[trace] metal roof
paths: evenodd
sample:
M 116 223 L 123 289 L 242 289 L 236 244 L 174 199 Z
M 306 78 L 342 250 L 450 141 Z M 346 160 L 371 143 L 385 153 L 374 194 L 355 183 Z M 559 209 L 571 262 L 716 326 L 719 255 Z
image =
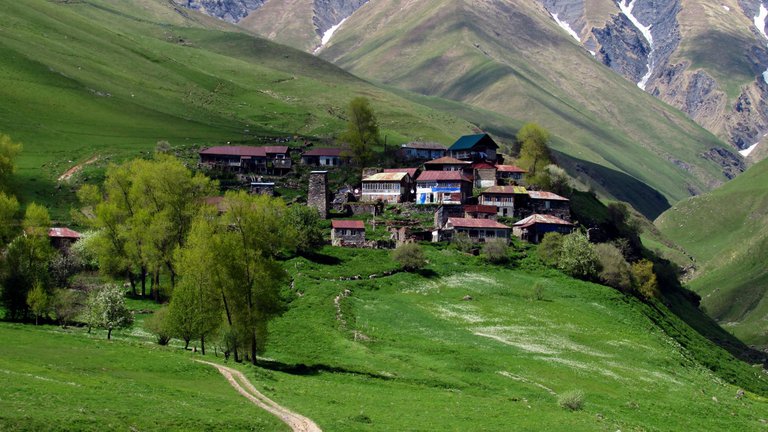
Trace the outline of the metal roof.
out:
M 476 228 L 499 229 L 509 229 L 511 228 L 494 220 L 488 219 L 459 218 L 458 218 L 449 218 L 447 223 L 455 228 Z
M 491 193 L 494 194 L 527 194 L 529 193 L 524 186 L 492 186 L 482 191 L 481 194 Z
M 423 163 L 426 165 L 428 164 L 441 165 L 468 165 L 472 162 L 464 161 L 455 158 L 446 156 Z
M 502 172 L 524 173 L 527 173 L 528 171 L 524 169 L 514 165 L 497 165 L 496 167 L 497 171 Z
M 366 182 L 399 182 L 409 175 L 407 172 L 381 172 L 383 173 L 378 173 L 365 178 L 361 181 Z
M 471 181 L 459 171 L 423 171 L 417 179 L 417 182 L 428 181 Z
M 396 172 L 404 172 L 408 173 L 411 178 L 415 178 L 416 177 L 416 173 L 418 170 L 418 168 L 388 168 L 383 170 L 383 172 L 387 173 Z
M 528 191 L 528 195 L 533 199 L 542 200 L 569 201 L 569 199 L 558 195 L 551 192 L 541 191 Z
M 447 146 L 436 142 L 423 142 L 418 141 L 404 144 L 400 147 L 404 148 L 408 148 L 430 150 L 440 150 L 444 151 L 447 150 Z
M 485 144 L 490 146 L 494 148 L 498 148 L 498 146 L 488 134 L 477 134 L 475 135 L 468 135 L 460 137 L 449 149 L 451 151 L 464 150 L 468 150 L 473 148 L 479 144 Z
M 55 228 L 50 228 L 48 232 L 48 236 L 54 238 L 59 238 L 78 239 L 82 237 L 80 233 L 65 227 L 53 227 Z
M 228 156 L 253 157 L 266 157 L 268 153 L 271 154 L 283 154 L 288 152 L 288 146 L 264 146 L 260 147 L 248 146 L 215 146 L 200 150 L 199 154 L 211 155 Z
M 365 229 L 364 221 L 354 220 L 332 220 L 332 229 Z
M 472 168 L 475 169 L 490 169 L 497 170 L 497 167 L 489 163 L 485 162 L 476 162 L 472 164 Z
M 536 224 L 563 225 L 569 226 L 573 226 L 573 224 L 557 217 L 550 215 L 538 214 L 534 214 L 530 216 L 521 220 L 514 224 L 515 227 L 526 228 Z
M 314 148 L 307 151 L 302 154 L 302 156 L 321 156 L 338 157 L 342 155 L 343 149 L 339 148 Z

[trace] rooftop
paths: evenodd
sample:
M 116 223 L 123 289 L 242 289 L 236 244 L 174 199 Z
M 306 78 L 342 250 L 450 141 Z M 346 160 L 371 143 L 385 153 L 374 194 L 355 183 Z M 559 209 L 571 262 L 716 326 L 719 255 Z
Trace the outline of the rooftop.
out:
M 455 158 L 446 156 L 426 162 L 425 161 L 425 165 L 429 164 L 438 165 L 444 165 L 448 164 L 453 165 L 468 165 L 472 162 L 464 161 Z
M 384 172 L 375 174 L 365 178 L 361 181 L 366 182 L 383 182 L 381 181 L 397 182 L 402 181 L 405 177 L 410 175 L 406 172 L 399 171 L 401 172 Z
M 482 191 L 481 194 L 487 194 L 485 193 L 494 194 L 527 194 L 529 193 L 524 186 L 492 186 Z
M 558 195 L 551 192 L 539 191 L 528 191 L 528 195 L 529 195 L 531 199 L 543 200 L 566 201 L 570 201 L 569 199 Z
M 459 171 L 423 171 L 417 179 L 417 182 L 428 181 L 471 181 Z
M 364 221 L 354 220 L 332 220 L 332 229 L 365 229 Z
M 563 225 L 572 226 L 573 224 L 564 220 L 551 215 L 534 214 L 530 216 L 521 220 L 514 224 L 515 227 L 526 228 L 536 224 Z
M 528 171 L 524 169 L 514 165 L 497 165 L 496 167 L 497 171 L 502 172 L 523 173 L 527 173 Z
M 400 147 L 407 148 L 419 149 L 432 150 L 443 150 L 444 152 L 448 148 L 444 145 L 436 142 L 423 142 L 418 141 L 404 144 Z
M 455 228 L 476 228 L 499 229 L 510 229 L 509 227 L 494 220 L 488 219 L 459 218 L 458 218 L 449 218 L 447 223 Z
M 307 151 L 302 154 L 302 156 L 319 156 L 340 157 L 344 149 L 338 148 L 314 148 Z
M 449 149 L 450 151 L 467 150 L 474 148 L 477 144 L 485 144 L 491 146 L 489 147 L 498 148 L 498 146 L 488 134 L 478 134 L 474 135 L 468 135 L 460 137 Z
M 52 238 L 59 238 L 78 239 L 82 237 L 80 233 L 65 227 L 53 227 L 55 228 L 50 228 L 48 232 L 48 236 Z
M 416 173 L 418 170 L 418 168 L 387 168 L 382 171 L 386 173 L 399 172 L 404 172 L 408 173 L 411 178 L 415 178 L 416 177 Z
M 199 154 L 212 155 L 238 156 L 255 157 L 266 157 L 268 153 L 271 154 L 288 152 L 288 146 L 264 146 L 260 147 L 250 146 L 215 146 L 200 150 Z

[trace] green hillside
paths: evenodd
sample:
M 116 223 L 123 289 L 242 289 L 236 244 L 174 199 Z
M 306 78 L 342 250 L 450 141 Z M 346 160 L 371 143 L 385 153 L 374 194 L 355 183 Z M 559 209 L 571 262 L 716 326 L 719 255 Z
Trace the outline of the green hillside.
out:
M 718 189 L 707 194 L 681 202 L 660 217 L 655 223 L 665 235 L 680 245 L 695 258 L 697 267 L 695 277 L 688 285 L 702 296 L 702 302 L 708 313 L 725 327 L 746 342 L 768 347 L 768 295 L 768 268 L 765 264 L 768 253 L 768 160 L 755 165 L 742 175 Z
M 551 129 L 557 137 L 555 147 L 562 155 L 562 162 L 572 174 L 589 175 L 596 187 L 604 189 L 609 196 L 625 199 L 624 195 L 645 214 L 654 218 L 671 202 L 686 198 L 693 193 L 707 190 L 725 180 L 718 165 L 703 158 L 702 154 L 714 147 L 725 147 L 724 143 L 679 112 L 642 91 L 595 60 L 564 33 L 547 14 L 531 2 L 517 1 L 502 3 L 435 0 L 414 2 L 402 1 L 369 3 L 345 23 L 319 55 L 356 74 L 419 93 L 456 100 L 497 113 L 511 122 L 535 121 Z M 622 180 L 635 180 L 650 186 L 658 196 L 640 195 Z
M 266 396 L 314 420 L 326 431 L 460 430 L 492 431 L 505 430 L 599 431 L 634 430 L 708 430 L 731 431 L 763 430 L 768 400 L 750 392 L 737 399 L 737 388 L 721 379 L 727 376 L 764 393 L 767 384 L 756 369 L 736 361 L 676 319 L 662 305 L 649 306 L 607 287 L 581 282 L 523 260 L 515 269 L 487 265 L 480 259 L 453 251 L 427 247 L 430 264 L 422 274 L 399 274 L 371 279 L 367 277 L 397 268 L 386 251 L 325 248 L 310 260 L 301 257 L 284 263 L 296 279 L 289 311 L 271 324 L 271 339 L 260 367 L 239 366 Z M 82 429 L 244 429 L 250 421 L 254 430 L 276 430 L 265 416 L 237 401 L 238 396 L 212 368 L 196 364 L 178 348 L 156 349 L 149 335 L 137 329 L 117 332 L 114 341 L 108 343 L 100 331 L 89 337 L 83 329 L 64 330 L 1 324 L 0 337 L 17 342 L 0 351 L 0 370 L 14 372 L 0 375 L 0 430 L 29 430 L 58 418 L 60 428 L 81 424 Z M 558 396 L 575 389 L 584 392 L 584 409 L 572 412 L 558 406 Z M 701 365 L 702 352 L 718 365 L 717 375 Z M 535 286 L 542 286 L 543 299 L 534 299 Z M 338 280 L 361 274 L 362 280 Z
M 18 184 L 13 188 L 22 191 L 23 201 L 43 201 L 54 207 L 56 217 L 65 217 L 72 195 L 68 188 L 57 190 L 56 179 L 75 164 L 98 156 L 99 164 L 152 150 L 158 140 L 168 140 L 174 146 L 197 146 L 235 142 L 257 143 L 274 136 L 329 137 L 344 129 L 344 108 L 355 94 L 370 98 L 390 144 L 418 138 L 448 142 L 472 129 L 467 122 L 414 103 L 365 82 L 313 56 L 253 37 L 237 28 L 159 0 L 59 2 L 36 0 L 26 2 L 3 1 L 0 17 L 0 131 L 23 143 L 24 151 L 18 162 Z

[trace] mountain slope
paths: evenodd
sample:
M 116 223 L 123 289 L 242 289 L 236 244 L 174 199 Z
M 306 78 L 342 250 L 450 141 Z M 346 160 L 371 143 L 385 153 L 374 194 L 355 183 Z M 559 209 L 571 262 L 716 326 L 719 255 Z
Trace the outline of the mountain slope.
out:
M 57 217 L 65 217 L 72 197 L 67 187 L 60 191 L 54 180 L 77 162 L 98 156 L 102 162 L 153 149 L 157 140 L 169 140 L 173 146 L 195 147 L 231 141 L 256 143 L 277 136 L 331 136 L 344 129 L 344 108 L 355 94 L 369 97 L 391 144 L 417 138 L 446 141 L 472 130 L 469 123 L 407 100 L 365 82 L 316 57 L 251 36 L 239 28 L 160 0 L 139 0 L 132 2 L 105 0 L 66 3 L 34 0 L 24 3 L 4 1 L 0 13 L 0 130 L 26 146 L 18 162 L 17 188 L 25 201 L 44 201 L 57 209 Z
M 679 203 L 660 217 L 655 223 L 665 235 L 680 245 L 695 258 L 697 267 L 694 278 L 689 285 L 702 296 L 702 304 L 710 315 L 743 340 L 752 344 L 768 346 L 768 328 L 765 323 L 768 318 L 768 267 L 764 264 L 768 258 L 768 160 L 755 165 L 742 175 L 717 190 Z

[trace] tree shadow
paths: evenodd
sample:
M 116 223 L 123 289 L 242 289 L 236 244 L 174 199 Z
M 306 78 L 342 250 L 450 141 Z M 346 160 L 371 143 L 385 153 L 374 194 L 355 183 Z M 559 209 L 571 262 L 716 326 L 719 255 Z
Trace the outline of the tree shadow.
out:
M 343 262 L 340 258 L 333 256 L 316 252 L 308 252 L 300 255 L 304 258 L 314 263 L 324 265 L 338 265 Z

